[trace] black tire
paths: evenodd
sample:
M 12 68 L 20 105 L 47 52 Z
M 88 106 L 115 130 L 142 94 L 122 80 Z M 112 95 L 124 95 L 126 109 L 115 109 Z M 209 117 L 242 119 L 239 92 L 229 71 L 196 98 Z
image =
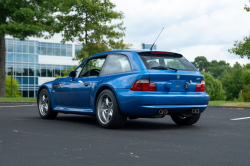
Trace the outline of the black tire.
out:
M 100 93 L 96 102 L 96 116 L 99 123 L 102 127 L 107 128 L 120 128 L 124 126 L 127 120 L 127 116 L 126 116 L 122 113 L 120 109 L 116 98 L 114 94 L 111 90 L 107 89 L 105 89 Z M 98 103 L 102 102 L 104 102 L 99 100 L 103 100 L 103 97 L 106 96 L 110 98 L 112 103 L 113 103 L 112 106 L 111 111 L 112 109 L 112 115 L 110 119 L 106 124 L 103 122 L 101 117 L 103 117 L 100 113 L 100 107 L 98 107 Z
M 53 111 L 52 108 L 51 101 L 49 93 L 47 89 L 42 89 L 38 95 L 38 110 L 39 114 L 42 119 L 55 119 L 57 117 L 58 113 L 58 112 Z M 45 104 L 47 109 L 46 110 L 44 106 L 41 111 L 40 106 L 43 104 Z M 46 102 L 42 102 L 43 96 L 47 97 Z M 45 110 L 47 111 L 44 111 Z
M 174 122 L 179 125 L 192 125 L 196 123 L 200 119 L 200 115 L 202 114 L 194 114 L 193 116 L 189 117 L 183 117 L 175 115 L 172 115 L 171 117 Z

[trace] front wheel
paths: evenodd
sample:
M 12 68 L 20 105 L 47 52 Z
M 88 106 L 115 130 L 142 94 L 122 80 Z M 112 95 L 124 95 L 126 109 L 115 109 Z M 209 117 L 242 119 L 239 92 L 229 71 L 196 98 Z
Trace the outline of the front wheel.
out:
M 103 91 L 102 91 L 98 97 L 96 104 L 96 113 L 97 119 L 100 125 L 105 128 L 120 128 L 124 126 L 126 122 L 127 118 L 121 111 L 119 107 L 118 103 L 114 94 L 111 90 L 107 89 Z
M 185 117 L 176 115 L 172 115 L 171 117 L 174 122 L 179 125 L 191 125 L 196 123 L 196 121 L 197 123 L 199 119 L 201 114 L 195 114 L 190 117 Z
M 52 109 L 50 97 L 49 93 L 47 89 L 42 89 L 39 94 L 38 97 L 38 110 L 39 114 L 42 119 L 55 119 L 57 117 L 58 113 L 58 112 L 53 111 Z

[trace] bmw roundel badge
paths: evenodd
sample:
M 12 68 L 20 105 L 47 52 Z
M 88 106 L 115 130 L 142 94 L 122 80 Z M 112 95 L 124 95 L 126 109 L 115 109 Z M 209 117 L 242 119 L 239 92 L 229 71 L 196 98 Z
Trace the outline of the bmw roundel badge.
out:
M 176 77 L 178 81 L 180 79 L 180 75 L 178 75 Z

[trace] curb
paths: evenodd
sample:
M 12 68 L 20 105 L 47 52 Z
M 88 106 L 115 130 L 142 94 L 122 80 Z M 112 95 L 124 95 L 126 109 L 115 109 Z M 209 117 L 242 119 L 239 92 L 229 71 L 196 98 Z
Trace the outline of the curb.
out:
M 230 109 L 241 109 L 245 110 L 246 109 L 250 109 L 250 107 L 240 107 L 226 106 L 207 106 L 210 108 L 217 108 Z
M 10 105 L 8 104 L 13 105 L 37 105 L 37 103 L 35 102 L 0 102 L 0 105 Z M 247 109 L 250 109 L 250 107 L 240 107 L 226 106 L 206 106 L 209 108 L 216 108 L 231 109 L 245 109 L 243 110 Z
M 37 105 L 37 103 L 35 102 L 0 102 L 0 105 Z

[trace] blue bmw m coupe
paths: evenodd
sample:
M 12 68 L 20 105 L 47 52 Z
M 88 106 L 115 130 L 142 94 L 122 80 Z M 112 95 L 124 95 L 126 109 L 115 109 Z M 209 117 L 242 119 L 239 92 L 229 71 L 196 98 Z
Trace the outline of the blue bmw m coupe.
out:
M 57 117 L 58 113 L 77 114 L 95 116 L 102 127 L 107 128 L 121 128 L 126 122 L 127 118 L 131 119 L 144 118 L 162 118 L 168 114 L 177 125 L 191 125 L 197 122 L 209 103 L 209 96 L 205 91 L 205 85 L 204 76 L 185 58 L 180 54 L 170 52 L 148 51 L 139 51 L 121 50 L 99 53 L 91 56 L 85 60 L 73 71 L 69 72 L 69 77 L 59 78 L 53 81 L 45 83 L 39 88 L 37 100 L 39 115 L 44 119 L 53 119 Z

